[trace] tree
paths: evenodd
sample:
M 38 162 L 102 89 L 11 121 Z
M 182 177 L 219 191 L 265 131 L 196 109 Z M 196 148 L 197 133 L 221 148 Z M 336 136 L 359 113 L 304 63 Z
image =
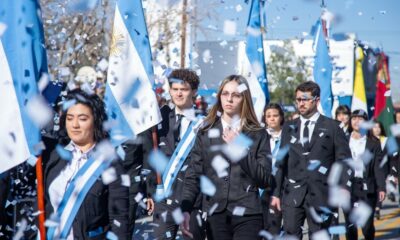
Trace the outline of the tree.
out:
M 290 41 L 284 41 L 283 48 L 275 45 L 271 46 L 271 57 L 270 61 L 267 65 L 268 78 L 271 102 L 276 102 L 285 105 L 291 105 L 294 103 L 295 95 L 295 88 L 302 82 L 306 81 L 310 73 L 307 74 L 306 65 L 303 59 L 296 56 L 294 51 L 293 46 Z

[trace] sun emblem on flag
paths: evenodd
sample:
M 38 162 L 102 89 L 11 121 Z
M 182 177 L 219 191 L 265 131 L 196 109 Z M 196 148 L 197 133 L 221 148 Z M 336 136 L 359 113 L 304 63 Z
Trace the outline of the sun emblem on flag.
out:
M 122 31 L 121 31 L 118 29 L 114 29 L 112 36 L 111 42 L 110 55 L 118 57 L 121 57 L 124 51 L 125 46 L 125 42 L 126 38 Z

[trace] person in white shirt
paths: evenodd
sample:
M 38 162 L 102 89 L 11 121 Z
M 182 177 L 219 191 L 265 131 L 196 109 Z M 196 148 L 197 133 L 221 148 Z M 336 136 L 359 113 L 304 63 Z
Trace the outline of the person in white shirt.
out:
M 366 240 L 374 239 L 375 231 L 373 216 L 373 211 L 375 208 L 377 201 L 382 202 L 385 198 L 385 188 L 386 190 L 385 179 L 388 171 L 386 162 L 382 164 L 383 154 L 379 140 L 362 128 L 362 123 L 368 120 L 367 113 L 362 110 L 356 110 L 352 112 L 350 120 L 350 136 L 349 145 L 352 155 L 352 159 L 349 163 L 354 172 L 354 178 L 352 179 L 351 190 L 351 202 L 353 209 L 357 208 L 362 202 L 366 203 L 370 208 L 371 212 L 363 227 L 361 225 L 363 234 Z M 349 211 L 345 212 L 345 217 L 347 229 L 346 236 L 348 240 L 358 239 L 356 219 L 351 219 Z
M 275 103 L 270 103 L 265 107 L 264 114 L 264 119 L 266 127 L 267 133 L 267 137 L 269 140 L 269 149 L 268 160 L 271 161 L 272 169 L 272 175 L 275 176 L 277 171 L 276 162 L 276 158 L 280 145 L 281 139 L 282 127 L 284 123 L 284 114 L 283 110 L 279 104 Z M 263 213 L 264 217 L 264 226 L 267 231 L 274 235 L 279 235 L 281 230 L 282 220 L 282 214 L 280 206 L 280 198 L 273 196 L 276 184 L 275 180 L 273 176 L 271 186 L 271 187 L 262 191 L 262 199 L 264 207 Z
M 65 98 L 64 103 L 66 107 L 60 119 L 60 128 L 65 136 L 60 136 L 60 143 L 52 153 L 48 159 L 44 159 L 45 166 L 44 177 L 46 205 L 46 219 L 58 218 L 60 223 L 55 229 L 48 228 L 48 239 L 55 239 L 62 238 L 69 239 L 105 239 L 108 232 L 112 231 L 119 239 L 130 239 L 129 224 L 129 187 L 123 186 L 120 175 L 125 173 L 121 164 L 118 160 L 111 162 L 116 178 L 107 183 L 103 182 L 101 175 L 106 166 L 105 162 L 113 159 L 106 159 L 97 146 L 108 138 L 108 133 L 103 129 L 103 125 L 107 118 L 102 100 L 97 95 L 90 95 L 79 89 L 70 92 Z M 50 234 L 53 230 L 54 234 Z

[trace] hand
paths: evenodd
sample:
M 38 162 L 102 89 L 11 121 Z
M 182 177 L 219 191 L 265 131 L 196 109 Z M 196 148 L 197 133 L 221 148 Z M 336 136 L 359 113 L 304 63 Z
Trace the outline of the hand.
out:
M 275 208 L 279 211 L 281 211 L 281 207 L 280 198 L 273 196 L 272 197 L 271 201 L 270 206 Z
M 397 177 L 394 177 L 394 182 L 397 186 L 398 185 L 398 181 L 399 182 Z
M 147 201 L 147 207 L 148 215 L 151 215 L 153 213 L 154 209 L 154 202 L 152 198 L 148 198 Z
M 228 143 L 229 143 L 239 135 L 239 132 L 238 131 L 231 128 L 225 128 L 223 131 L 222 137 L 225 142 Z
M 386 195 L 385 191 L 380 191 L 378 196 L 379 200 L 379 202 L 383 202 L 386 196 Z
M 189 225 L 190 221 L 190 213 L 188 212 L 183 212 L 184 219 L 180 226 L 182 233 L 192 239 L 193 239 L 193 234 L 191 233 L 189 228 L 190 224 Z

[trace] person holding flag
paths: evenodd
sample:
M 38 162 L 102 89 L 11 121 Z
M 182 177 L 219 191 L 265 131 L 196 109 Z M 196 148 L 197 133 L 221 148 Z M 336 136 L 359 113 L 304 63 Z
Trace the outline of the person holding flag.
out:
M 60 143 L 45 162 L 47 163 L 45 167 L 46 213 L 48 221 L 55 221 L 59 224 L 48 228 L 47 239 L 105 239 L 110 231 L 120 239 L 131 239 L 131 234 L 129 230 L 129 187 L 123 185 L 120 175 L 124 173 L 122 165 L 116 158 L 112 145 L 107 142 L 108 134 L 102 127 L 107 118 L 103 103 L 97 95 L 90 95 L 78 89 L 69 93 L 65 99 L 64 105 L 72 104 L 62 114 L 60 120 L 60 130 L 66 135 L 60 138 Z M 104 174 L 105 169 L 115 174 Z
M 194 143 L 197 129 L 195 127 L 201 119 L 197 121 L 194 106 L 194 101 L 200 81 L 199 77 L 193 70 L 185 69 L 175 69 L 169 74 L 168 78 L 171 98 L 175 108 L 164 107 L 163 116 L 165 116 L 159 126 L 157 133 L 158 148 L 169 160 L 166 168 L 162 174 L 161 178 L 162 184 L 156 182 L 154 173 L 152 179 L 148 179 L 148 192 L 154 194 L 157 183 L 162 189 L 162 196 L 155 194 L 151 195 L 156 201 L 155 205 L 154 220 L 156 227 L 154 227 L 154 237 L 158 239 L 175 239 L 179 228 L 178 223 L 174 220 L 172 213 L 180 206 L 184 175 L 188 164 L 186 157 Z M 204 221 L 201 228 L 198 223 L 197 218 L 201 219 L 201 212 L 197 211 L 201 206 L 199 201 L 192 215 L 191 227 L 195 233 L 195 239 L 205 239 L 205 224 Z M 147 165 L 143 168 L 148 168 Z

